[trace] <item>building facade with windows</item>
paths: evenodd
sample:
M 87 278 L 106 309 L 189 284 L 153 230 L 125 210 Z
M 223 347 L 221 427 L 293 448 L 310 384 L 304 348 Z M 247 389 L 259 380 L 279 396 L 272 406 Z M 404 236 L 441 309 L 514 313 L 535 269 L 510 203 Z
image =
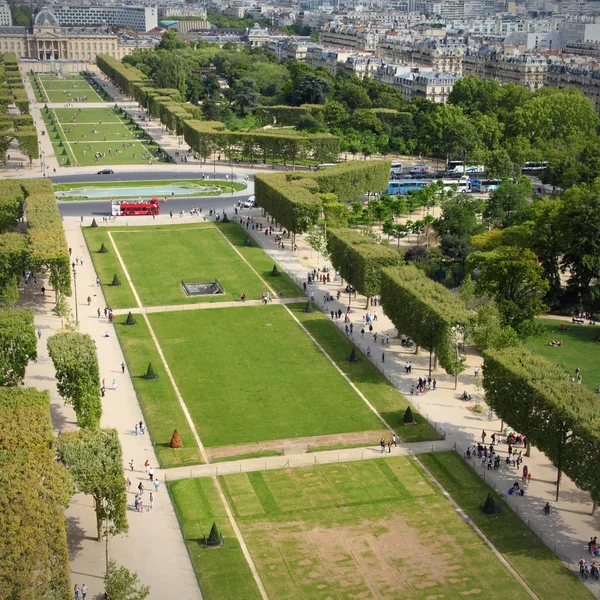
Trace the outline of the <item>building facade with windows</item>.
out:
M 49 9 L 42 9 L 35 18 L 33 27 L 0 27 L 0 52 L 13 52 L 21 59 L 34 59 L 42 61 L 55 60 L 77 60 L 93 62 L 98 54 L 107 54 L 119 60 L 139 47 L 148 47 L 149 43 L 113 33 L 106 33 L 103 29 L 85 28 L 65 28 L 61 27 L 56 16 Z
M 150 31 L 158 26 L 158 11 L 157 7 L 135 6 L 98 6 L 79 4 L 61 5 L 52 6 L 50 10 L 57 18 L 61 26 L 72 27 L 115 27 L 144 32 Z

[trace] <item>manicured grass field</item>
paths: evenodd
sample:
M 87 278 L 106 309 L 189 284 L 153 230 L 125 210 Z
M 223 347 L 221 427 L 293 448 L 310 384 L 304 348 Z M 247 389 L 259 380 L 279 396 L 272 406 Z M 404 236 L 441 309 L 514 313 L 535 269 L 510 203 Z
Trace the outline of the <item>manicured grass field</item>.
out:
M 205 600 L 260 600 L 261 597 L 241 548 L 227 518 L 223 504 L 219 498 L 213 478 L 204 478 L 173 482 L 168 484 L 189 553 Z M 216 549 L 206 549 L 203 541 L 204 537 L 209 535 L 213 522 L 216 522 L 224 539 L 224 547 Z
M 288 306 L 298 319 L 324 348 L 337 365 L 348 375 L 361 392 L 365 395 L 391 427 L 395 429 L 400 439 L 405 442 L 414 442 L 440 439 L 440 435 L 436 431 L 413 407 L 412 411 L 416 424 L 406 425 L 401 421 L 409 403 L 403 395 L 397 391 L 372 363 L 363 356 L 360 363 L 348 363 L 346 359 L 351 353 L 353 346 L 352 342 L 321 312 L 305 313 L 303 309 L 305 304 L 296 304 Z
M 303 294 L 290 278 L 278 267 L 281 276 L 274 278 L 270 275 L 274 263 L 259 246 L 242 246 L 246 236 L 240 227 L 233 223 L 208 223 L 204 224 L 190 224 L 167 226 L 146 226 L 138 228 L 131 227 L 127 228 L 127 235 L 133 236 L 137 232 L 134 239 L 139 239 L 146 247 L 151 237 L 156 245 L 166 238 L 162 237 L 165 232 L 183 232 L 194 229 L 199 235 L 201 229 L 217 227 L 240 252 L 258 273 L 269 283 L 276 279 L 276 284 L 272 283 L 276 290 L 282 292 L 284 297 L 297 297 Z M 109 231 L 116 232 L 116 239 L 120 249 L 123 237 L 119 238 L 119 232 L 123 233 L 123 227 L 103 228 L 84 228 L 83 232 L 95 267 L 102 284 L 107 303 L 113 308 L 126 308 L 136 306 L 135 299 L 127 282 L 108 235 Z M 257 280 L 259 285 L 257 298 L 264 288 L 244 262 L 235 255 L 240 263 L 235 267 L 253 281 Z M 176 265 L 184 265 L 188 270 L 189 253 L 186 247 L 184 253 L 177 257 Z M 122 285 L 118 287 L 109 286 L 116 272 Z M 101 255 L 98 251 L 103 243 L 109 249 L 108 253 Z M 152 282 L 156 284 L 155 270 L 149 274 Z M 225 255 L 230 257 L 233 250 L 227 246 Z M 185 303 L 185 297 L 181 294 L 176 302 Z M 215 263 L 220 258 L 211 250 Z M 239 295 L 233 295 L 231 300 L 239 300 Z M 229 299 L 224 295 L 220 295 L 220 300 Z M 246 292 L 248 299 L 252 298 L 247 288 Z M 199 271 L 195 270 L 193 274 L 197 275 Z M 179 286 L 180 279 L 176 279 Z
M 138 324 L 131 326 L 123 325 L 127 317 L 119 316 L 115 318 L 116 331 L 119 338 L 138 398 L 140 402 L 148 429 L 153 441 L 155 449 L 161 468 L 165 468 L 203 463 L 200 452 L 167 374 L 164 369 L 156 348 L 142 315 L 134 315 Z M 178 430 L 183 443 L 183 448 L 174 450 L 168 447 L 174 428 Z M 158 380 L 146 380 L 144 377 L 150 362 L 159 376 Z
M 420 455 L 419 459 L 445 489 L 504 556 L 512 566 L 537 594 L 540 599 L 555 598 L 563 598 L 571 600 L 592 600 L 592 595 L 527 527 L 515 513 L 493 493 L 494 499 L 501 507 L 501 514 L 492 518 L 485 516 L 479 509 L 479 505 L 484 502 L 490 489 L 472 469 L 453 451 Z M 555 522 L 550 527 L 557 527 Z
M 118 146 L 124 140 L 130 140 L 135 139 L 135 135 L 124 125 L 117 123 L 110 123 L 101 126 L 97 124 L 62 124 L 65 133 L 71 142 L 78 141 L 93 143 L 97 142 L 110 141 L 114 142 Z
M 112 108 L 55 108 L 53 110 L 57 118 L 64 125 L 69 126 L 69 124 L 85 123 L 99 125 L 105 125 L 108 123 L 121 123 L 121 119 Z
M 126 142 L 124 147 L 122 142 L 91 142 L 91 149 L 89 148 L 90 144 L 85 140 L 81 142 L 71 142 L 70 145 L 72 152 L 80 166 L 96 166 L 100 168 L 117 165 L 148 164 L 149 159 L 154 164 L 161 162 L 154 151 L 159 149 L 158 145 L 146 142 L 130 141 Z M 96 162 L 95 157 L 95 152 L 103 152 L 107 156 L 100 157 Z
M 378 419 L 290 316 L 281 305 L 155 313 L 148 316 L 204 445 L 210 447 L 319 435 L 365 431 L 381 431 L 383 427 Z
M 82 77 L 70 78 L 48 78 L 38 77 L 42 89 L 51 103 L 66 103 L 73 102 L 76 97 L 88 97 L 85 101 L 77 101 L 78 104 L 88 102 L 102 102 L 104 101 Z
M 526 343 L 526 347 L 555 364 L 560 364 L 570 376 L 575 376 L 575 370 L 578 366 L 581 371 L 582 384 L 595 392 L 600 385 L 600 364 L 598 360 L 600 353 L 600 343 L 594 342 L 594 338 L 600 335 L 600 326 L 593 326 L 586 324 L 574 324 L 566 317 L 563 322 L 555 319 L 541 318 L 537 320 L 544 326 L 545 333 L 538 337 L 529 338 Z M 564 346 L 558 347 L 549 345 L 550 340 L 562 341 Z M 561 322 L 569 330 L 560 330 Z
M 124 228 L 115 229 L 112 234 L 143 305 L 148 306 L 205 302 L 218 302 L 238 300 L 243 291 L 248 299 L 259 299 L 265 287 L 259 279 L 239 257 L 215 227 L 199 226 L 192 229 L 180 229 L 176 227 L 165 227 L 151 230 L 143 229 L 132 232 Z M 181 282 L 209 282 L 219 279 L 225 294 L 189 297 L 181 290 Z
M 391 458 L 303 468 L 249 473 L 220 477 L 221 484 L 270 598 L 313 600 L 337 599 L 456 600 L 471 596 L 496 600 L 527 600 L 528 594 L 410 457 Z M 212 480 L 193 480 L 172 481 L 169 485 L 196 571 L 204 589 L 204 581 L 215 585 L 204 592 L 207 599 L 245 596 L 227 594 L 227 578 L 220 582 L 215 579 L 212 554 L 222 550 L 205 550 L 200 539 L 215 520 L 219 527 L 227 527 L 215 494 L 211 492 Z M 525 573 L 537 579 L 545 578 L 549 587 L 556 583 L 556 593 L 539 597 L 582 598 L 583 588 L 570 575 L 562 576 L 560 563 L 549 556 L 535 573 Z M 233 544 L 229 570 L 235 575 L 244 565 Z M 527 549 L 533 535 L 523 531 L 523 546 Z M 514 554 L 522 552 L 519 543 L 515 541 Z

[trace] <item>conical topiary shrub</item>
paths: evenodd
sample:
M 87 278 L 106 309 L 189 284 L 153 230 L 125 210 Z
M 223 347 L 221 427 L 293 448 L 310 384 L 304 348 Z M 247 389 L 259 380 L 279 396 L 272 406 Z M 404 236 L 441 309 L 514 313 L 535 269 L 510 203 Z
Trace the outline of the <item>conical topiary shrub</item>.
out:
M 136 320 L 131 311 L 128 314 L 127 319 L 126 317 L 125 325 L 135 325 L 137 324 Z
M 112 281 L 111 286 L 120 286 L 121 284 L 121 283 L 116 273 L 115 273 Z
M 272 276 L 280 276 L 280 272 L 278 270 L 276 265 L 274 265 L 272 270 L 270 274 Z
M 158 375 L 153 368 L 150 362 L 149 364 L 146 373 L 144 377 L 147 380 L 153 380 L 158 379 Z
M 487 515 L 491 515 L 498 514 L 500 510 L 499 506 L 495 503 L 493 498 L 491 492 L 489 492 L 485 502 L 481 509 L 483 513 Z
M 226 213 L 224 213 L 223 218 L 221 220 L 222 223 L 228 223 L 229 221 L 229 220 Z
M 311 313 L 314 312 L 311 301 L 309 300 L 308 300 L 303 310 L 303 312 L 307 313 Z
M 408 406 L 404 414 L 403 419 L 403 423 L 406 424 L 410 424 L 415 422 L 414 419 L 411 408 L 412 407 Z
M 98 228 L 98 225 L 94 217 L 90 226 L 92 228 Z
M 356 363 L 360 362 L 360 358 L 357 353 L 355 348 L 353 346 L 350 356 L 345 360 L 350 363 Z
M 175 429 L 172 436 L 169 446 L 171 448 L 178 449 L 183 447 L 183 444 L 177 429 Z
M 251 247 L 252 245 L 252 244 L 248 236 L 247 235 L 243 243 L 244 248 L 245 247 Z
M 108 248 L 104 245 L 106 244 L 102 243 L 100 248 L 98 252 L 101 253 L 108 253 Z
M 206 547 L 212 548 L 217 547 L 221 547 L 224 545 L 222 537 L 214 521 L 208 538 L 206 540 Z

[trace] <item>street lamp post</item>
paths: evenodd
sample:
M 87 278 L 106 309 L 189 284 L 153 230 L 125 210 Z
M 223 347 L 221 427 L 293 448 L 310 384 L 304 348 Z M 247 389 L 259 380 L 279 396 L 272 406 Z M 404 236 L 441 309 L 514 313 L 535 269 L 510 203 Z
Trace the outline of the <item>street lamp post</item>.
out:
M 233 175 L 233 159 L 231 158 L 230 157 L 231 175 L 231 182 L 232 192 L 231 190 L 232 195 L 234 194 Z
M 72 272 L 73 274 L 74 287 L 75 307 L 75 312 L 76 320 L 78 323 L 78 301 L 77 296 L 76 271 L 75 267 L 73 262 Z
M 429 373 L 428 378 L 431 379 L 432 371 L 432 360 L 433 348 L 434 334 L 435 324 L 432 320 L 430 324 L 429 352 Z

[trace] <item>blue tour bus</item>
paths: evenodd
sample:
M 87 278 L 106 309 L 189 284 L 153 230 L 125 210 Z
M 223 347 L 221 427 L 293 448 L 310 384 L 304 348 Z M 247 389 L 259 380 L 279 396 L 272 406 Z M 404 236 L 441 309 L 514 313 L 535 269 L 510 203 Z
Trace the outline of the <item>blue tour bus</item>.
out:
M 411 192 L 415 192 L 425 188 L 432 182 L 428 181 L 407 179 L 405 180 L 395 180 L 389 181 L 387 191 L 386 193 L 390 195 L 404 195 Z
M 492 191 L 496 191 L 501 183 L 499 179 L 476 179 L 471 181 L 471 188 L 474 193 L 488 193 Z

